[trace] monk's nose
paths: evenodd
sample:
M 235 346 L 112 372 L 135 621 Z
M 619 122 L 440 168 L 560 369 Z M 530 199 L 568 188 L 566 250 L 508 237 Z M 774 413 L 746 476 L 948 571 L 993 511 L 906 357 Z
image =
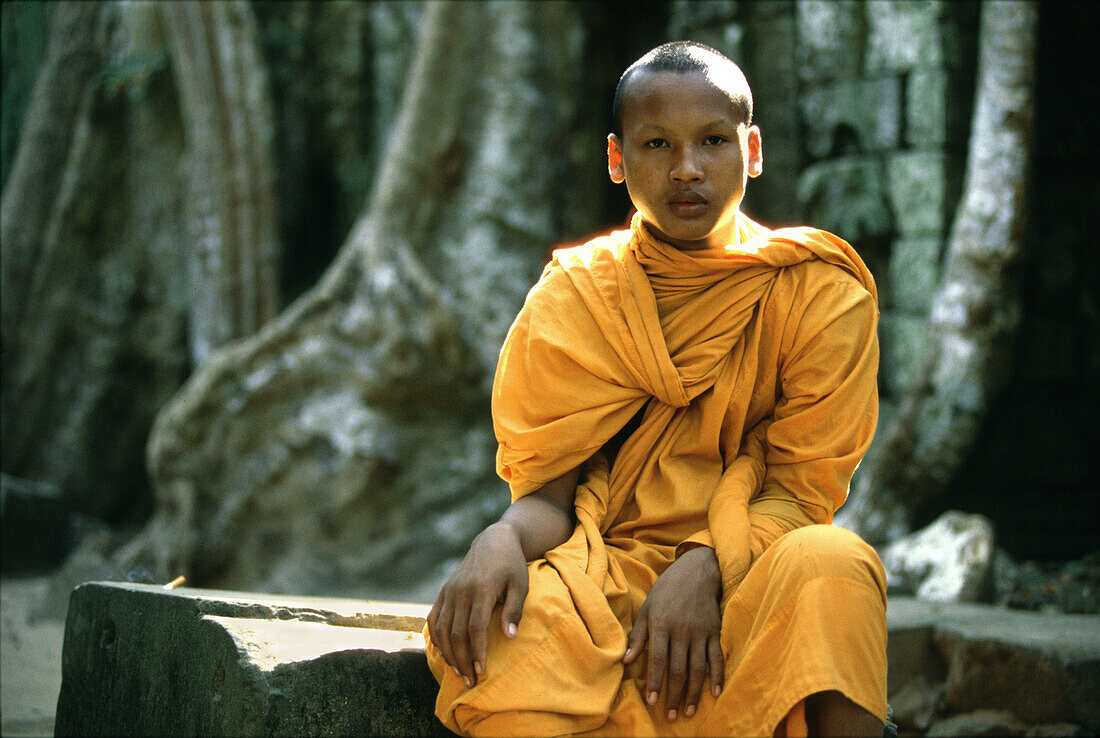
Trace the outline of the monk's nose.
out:
M 670 172 L 670 178 L 674 181 L 680 182 L 689 181 L 702 181 L 704 174 L 697 153 L 693 150 L 689 148 L 683 150 L 675 162 L 673 167 Z

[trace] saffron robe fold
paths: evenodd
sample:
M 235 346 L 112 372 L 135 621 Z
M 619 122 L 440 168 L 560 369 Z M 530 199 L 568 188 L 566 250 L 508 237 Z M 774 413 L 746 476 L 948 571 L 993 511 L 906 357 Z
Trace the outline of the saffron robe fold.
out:
M 850 533 L 825 526 L 846 497 L 851 475 L 871 442 L 877 417 L 877 299 L 873 279 L 853 248 L 831 234 L 808 228 L 768 230 L 739 214 L 737 245 L 686 253 L 654 238 L 636 214 L 630 228 L 556 253 L 512 326 L 501 352 L 492 395 L 499 470 L 516 499 L 584 463 L 575 505 L 578 524 L 570 540 L 529 565 L 530 591 L 515 641 L 490 632 L 487 671 L 471 690 L 454 677 L 429 641 L 429 663 L 441 685 L 436 712 L 452 731 L 473 734 L 659 733 L 770 734 L 782 723 L 798 731 L 801 700 L 816 691 L 837 689 L 879 717 L 885 717 L 884 577 L 874 552 Z M 668 723 L 643 701 L 644 658 L 626 668 L 620 663 L 633 620 L 654 581 L 680 552 L 696 544 L 714 547 L 721 571 L 726 688 L 716 701 L 706 690 L 695 718 Z M 641 420 L 610 459 L 601 450 L 632 419 Z M 770 548 L 786 534 L 807 526 L 813 528 Z

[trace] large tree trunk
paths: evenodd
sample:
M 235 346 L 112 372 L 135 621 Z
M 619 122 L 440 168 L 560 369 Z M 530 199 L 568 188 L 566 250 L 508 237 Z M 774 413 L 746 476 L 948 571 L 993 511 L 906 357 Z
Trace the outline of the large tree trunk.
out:
M 425 6 L 418 2 L 358 2 L 346 0 L 319 3 L 312 0 L 268 0 L 254 4 L 260 23 L 276 107 L 277 185 L 283 249 L 280 260 L 283 299 L 297 297 L 314 285 L 331 263 L 363 209 L 391 136 Z
M 247 5 L 171 6 L 169 13 L 206 12 L 202 30 L 221 42 L 208 55 L 218 69 L 230 68 L 213 80 L 177 72 L 181 97 L 169 73 L 161 6 L 150 3 L 61 3 L 54 8 L 47 55 L 33 93 L 12 172 L 3 195 L 0 235 L 2 239 L 3 421 L 3 472 L 55 485 L 73 508 L 105 518 L 136 522 L 149 514 L 151 505 L 143 466 L 144 448 L 154 415 L 182 384 L 190 367 L 188 345 L 212 345 L 252 331 L 274 308 L 271 254 L 274 229 L 269 153 L 271 120 L 253 33 Z M 178 172 L 180 161 L 199 162 L 215 189 L 193 187 L 196 169 Z M 239 311 L 223 301 L 227 281 L 243 294 L 256 290 Z M 232 331 L 207 330 L 212 317 L 232 322 Z M 187 278 L 189 262 L 205 265 Z
M 187 294 L 178 285 L 180 237 L 174 169 L 178 138 L 170 122 L 174 115 L 171 91 L 160 71 L 164 64 L 149 30 L 150 15 L 142 4 L 65 3 L 54 6 L 47 56 L 36 83 L 2 205 L 3 405 L 3 472 L 55 485 L 74 508 L 104 517 L 143 513 L 140 497 L 147 486 L 140 468 L 141 450 L 154 413 L 185 377 L 186 357 L 179 349 Z
M 320 282 L 256 337 L 216 352 L 158 418 L 147 455 L 158 498 L 158 512 L 145 531 L 115 557 L 118 565 L 146 564 L 162 577 L 183 572 L 199 583 L 280 591 L 344 592 L 372 582 L 373 593 L 424 597 L 449 560 L 462 554 L 471 536 L 507 504 L 507 492 L 493 474 L 494 444 L 488 414 L 488 389 L 499 345 L 551 242 L 578 219 L 568 207 L 591 191 L 598 169 L 579 173 L 577 160 L 591 157 L 562 145 L 569 135 L 600 141 L 600 133 L 576 117 L 584 32 L 578 7 L 562 4 L 441 3 L 429 6 L 389 150 L 370 201 L 336 260 Z
M 3 307 L 3 335 L 5 348 L 11 347 L 26 327 L 25 315 L 34 313 L 35 301 L 41 304 L 43 261 L 53 258 L 58 247 L 56 220 L 72 199 L 71 187 L 65 188 L 66 163 L 70 156 L 79 156 L 82 141 L 74 136 L 77 128 L 86 121 L 92 93 L 90 82 L 101 67 L 102 57 L 95 33 L 102 8 L 100 3 L 65 2 L 55 8 L 50 25 L 47 55 L 37 80 L 23 130 L 23 143 L 18 150 L 9 187 L 5 188 L 0 211 L 0 225 L 4 246 L 0 263 L 0 303 Z M 53 222 L 54 226 L 47 237 L 42 227 Z
M 186 138 L 187 221 L 191 243 L 187 258 L 191 282 L 206 288 L 196 291 L 190 314 L 190 347 L 195 365 L 201 364 L 213 349 L 231 340 L 252 334 L 277 312 L 277 245 L 273 156 L 274 121 L 265 68 L 261 60 L 256 22 L 245 0 L 215 3 L 186 1 L 162 4 L 173 71 L 180 100 Z
M 921 381 L 915 385 L 857 477 L 849 500 L 837 520 L 878 544 L 908 532 L 914 510 L 943 490 L 973 447 L 978 427 L 992 400 L 1006 384 L 1012 341 L 1019 321 L 1018 264 L 1027 237 L 1026 218 L 1034 91 L 1034 62 L 1038 7 L 1030 1 L 983 2 L 982 6 L 978 78 L 963 197 L 948 242 L 944 274 L 932 307 L 928 352 Z
M 103 60 L 94 34 L 102 8 L 98 3 L 62 3 L 55 8 L 50 27 L 47 54 L 35 86 L 10 180 L 0 204 L 0 297 L 3 352 L 2 435 L 3 469 L 8 472 L 22 471 L 38 434 L 26 427 L 44 419 L 44 409 L 52 400 L 50 385 L 36 380 L 51 362 L 56 331 L 41 331 L 33 318 L 47 317 L 54 325 L 62 318 L 50 306 L 53 289 L 50 278 L 58 274 L 67 283 L 75 277 L 57 264 L 65 258 L 62 231 L 77 204 L 70 160 L 79 161 L 87 154 L 87 126 L 94 95 L 90 85 Z

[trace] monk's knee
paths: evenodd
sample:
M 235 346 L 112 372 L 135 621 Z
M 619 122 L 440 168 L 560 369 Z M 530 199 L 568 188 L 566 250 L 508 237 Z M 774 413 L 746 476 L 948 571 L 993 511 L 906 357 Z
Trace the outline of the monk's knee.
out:
M 879 589 L 885 598 L 886 586 L 886 576 L 881 560 L 874 549 L 856 534 L 846 529 L 831 525 L 810 525 L 789 532 L 775 542 L 777 565 L 794 568 L 802 577 L 834 577 L 839 576 L 865 582 Z

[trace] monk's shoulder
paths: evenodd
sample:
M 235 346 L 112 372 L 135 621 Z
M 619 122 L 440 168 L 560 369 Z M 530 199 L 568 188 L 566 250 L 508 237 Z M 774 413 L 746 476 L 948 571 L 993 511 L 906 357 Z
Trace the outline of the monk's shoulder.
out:
M 617 231 L 590 239 L 584 243 L 555 249 L 538 282 L 529 293 L 526 303 L 530 308 L 540 304 L 547 305 L 589 300 L 599 291 L 595 284 L 614 279 L 616 264 L 621 260 L 630 236 L 629 231 Z
M 811 227 L 802 226 L 770 230 L 764 238 L 799 244 L 804 247 L 803 256 L 783 269 L 783 280 L 797 286 L 800 292 L 808 295 L 833 285 L 859 292 L 876 293 L 873 278 L 859 254 L 847 241 L 827 231 Z M 812 254 L 807 259 L 806 250 Z
M 791 284 L 791 288 L 807 297 L 835 285 L 843 289 L 867 292 L 866 287 L 850 271 L 839 265 L 819 259 L 810 259 L 785 267 L 782 271 L 782 278 Z
M 595 237 L 581 244 L 555 249 L 550 267 L 558 266 L 567 271 L 577 270 L 590 271 L 598 271 L 613 267 L 616 262 L 621 261 L 628 247 L 630 236 L 630 230 L 618 230 Z
M 853 249 L 844 242 L 845 259 L 838 263 L 835 254 L 819 255 L 780 268 L 769 304 L 771 311 L 788 323 L 792 322 L 810 325 L 829 322 L 842 314 L 851 314 L 853 318 L 875 322 L 878 314 L 877 295 L 873 279 Z M 816 231 L 820 235 L 826 232 Z

